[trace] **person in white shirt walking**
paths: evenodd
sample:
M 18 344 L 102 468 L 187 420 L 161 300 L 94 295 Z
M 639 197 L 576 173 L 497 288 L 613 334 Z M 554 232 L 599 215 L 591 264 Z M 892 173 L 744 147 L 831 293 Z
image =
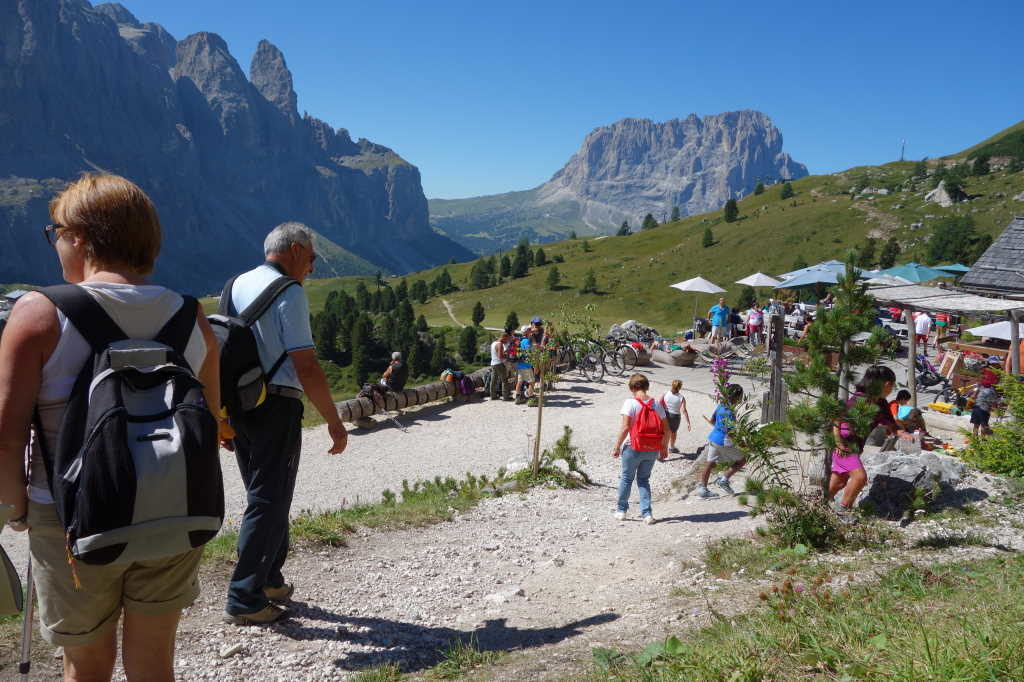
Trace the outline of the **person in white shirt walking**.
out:
M 686 405 L 685 397 L 681 393 L 682 381 L 677 379 L 672 382 L 670 390 L 662 396 L 661 402 L 667 412 L 667 423 L 669 427 L 669 453 L 679 453 L 676 444 L 677 432 L 681 423 L 682 416 L 686 417 L 688 433 L 691 429 L 691 424 Z
M 933 323 L 932 319 L 927 313 L 922 311 L 914 314 L 914 324 L 917 343 L 922 346 L 922 352 L 927 354 L 927 344 L 931 331 Z

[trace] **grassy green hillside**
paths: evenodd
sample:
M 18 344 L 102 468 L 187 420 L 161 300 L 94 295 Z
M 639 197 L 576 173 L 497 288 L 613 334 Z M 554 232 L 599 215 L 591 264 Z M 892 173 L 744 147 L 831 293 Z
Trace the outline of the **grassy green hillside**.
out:
M 791 200 L 780 200 L 778 185 L 757 196 L 749 196 L 739 201 L 740 219 L 732 224 L 723 223 L 720 213 L 695 216 L 625 237 L 605 237 L 586 241 L 591 251 L 585 253 L 582 239 L 542 245 L 548 259 L 561 254 L 567 262 L 532 269 L 527 277 L 484 290 L 457 292 L 446 297 L 459 321 L 468 322 L 473 304 L 481 300 L 487 311 L 485 326 L 500 326 L 511 309 L 524 321 L 535 314 L 551 318 L 561 306 L 596 305 L 595 317 L 603 324 L 635 318 L 669 332 L 688 327 L 695 296 L 668 288 L 671 283 L 700 275 L 727 289 L 729 301 L 735 299 L 740 287 L 732 282 L 759 270 L 774 275 L 790 270 L 799 258 L 811 263 L 832 258 L 843 258 L 848 250 L 862 244 L 867 236 L 897 237 L 904 249 L 898 261 L 923 260 L 927 236 L 939 217 L 970 214 L 979 231 L 996 237 L 1016 213 L 1024 212 L 1024 205 L 1010 198 L 1024 189 L 1024 173 L 999 173 L 969 178 L 964 189 L 978 198 L 946 209 L 922 200 L 929 184 L 923 180 L 914 189 L 861 200 L 852 199 L 851 188 L 899 186 L 911 176 L 915 163 L 905 162 L 873 167 L 857 167 L 839 174 L 807 177 L 792 183 L 796 194 Z M 416 308 L 433 326 L 451 323 L 439 296 Z M 600 294 L 579 294 L 579 288 L 588 269 L 596 271 Z M 446 266 L 458 285 L 466 290 L 471 263 Z M 563 286 L 554 293 L 545 286 L 548 268 L 559 267 Z M 716 245 L 702 248 L 703 230 L 710 225 Z M 407 277 L 431 280 L 441 269 L 437 268 Z M 311 291 L 355 284 L 317 282 Z M 714 296 L 699 296 L 698 310 L 713 304 Z
M 984 154 L 992 156 L 1009 155 L 1021 156 L 1024 152 L 1024 120 L 1013 125 L 973 146 L 958 153 L 944 158 L 966 158 Z

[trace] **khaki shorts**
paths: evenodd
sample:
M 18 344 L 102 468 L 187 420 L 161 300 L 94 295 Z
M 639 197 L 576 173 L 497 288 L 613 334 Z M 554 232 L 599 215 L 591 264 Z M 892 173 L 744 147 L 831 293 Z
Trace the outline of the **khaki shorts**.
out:
M 67 558 L 64 530 L 56 515 L 55 505 L 29 501 L 29 542 L 34 581 L 38 596 L 40 625 L 43 638 L 54 645 L 75 647 L 89 644 L 118 622 L 122 608 L 135 613 L 155 615 L 181 609 L 193 603 L 200 593 L 197 577 L 202 551 L 201 547 L 182 554 L 150 561 L 98 566 L 76 561 L 74 566 L 82 586 L 76 590 Z
M 535 381 L 534 369 L 517 369 L 517 376 L 519 380 L 529 383 Z
M 706 458 L 708 462 L 720 462 L 731 463 L 746 459 L 746 454 L 734 446 L 718 445 L 709 441 Z

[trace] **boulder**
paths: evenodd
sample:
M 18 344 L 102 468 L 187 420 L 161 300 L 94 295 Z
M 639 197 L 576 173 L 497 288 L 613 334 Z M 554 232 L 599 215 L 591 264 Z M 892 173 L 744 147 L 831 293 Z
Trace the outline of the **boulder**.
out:
M 628 320 L 620 324 L 612 325 L 609 330 L 608 337 L 617 341 L 632 341 L 638 339 L 642 341 L 652 341 L 659 335 L 655 328 L 644 325 L 634 320 Z
M 1022 192 L 1013 197 L 1014 200 L 1019 201 L 1024 201 L 1024 192 Z
M 957 458 L 926 451 L 910 454 L 898 451 L 887 450 L 875 452 L 866 452 L 861 457 L 867 476 L 867 484 L 856 501 L 856 505 L 870 509 L 880 516 L 892 519 L 898 519 L 909 506 L 916 490 L 922 490 L 927 500 L 934 499 L 943 488 L 952 488 L 959 484 L 965 472 L 965 464 Z
M 949 207 L 965 198 L 962 191 L 956 189 L 952 190 L 948 190 L 944 180 L 939 183 L 937 187 L 926 194 L 924 198 L 925 202 L 933 202 L 938 204 L 943 207 Z

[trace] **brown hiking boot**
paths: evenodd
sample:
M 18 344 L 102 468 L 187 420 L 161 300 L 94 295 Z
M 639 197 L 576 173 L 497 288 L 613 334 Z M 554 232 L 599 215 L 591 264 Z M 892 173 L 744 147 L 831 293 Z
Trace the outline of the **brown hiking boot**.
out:
M 286 609 L 269 603 L 264 609 L 253 613 L 243 614 L 237 614 L 225 613 L 223 620 L 225 623 L 242 626 L 249 625 L 263 625 L 270 624 L 280 619 L 287 613 Z
M 289 602 L 294 592 L 294 584 L 286 583 L 279 587 L 272 587 L 268 586 L 263 589 L 264 593 L 268 600 L 277 603 Z

